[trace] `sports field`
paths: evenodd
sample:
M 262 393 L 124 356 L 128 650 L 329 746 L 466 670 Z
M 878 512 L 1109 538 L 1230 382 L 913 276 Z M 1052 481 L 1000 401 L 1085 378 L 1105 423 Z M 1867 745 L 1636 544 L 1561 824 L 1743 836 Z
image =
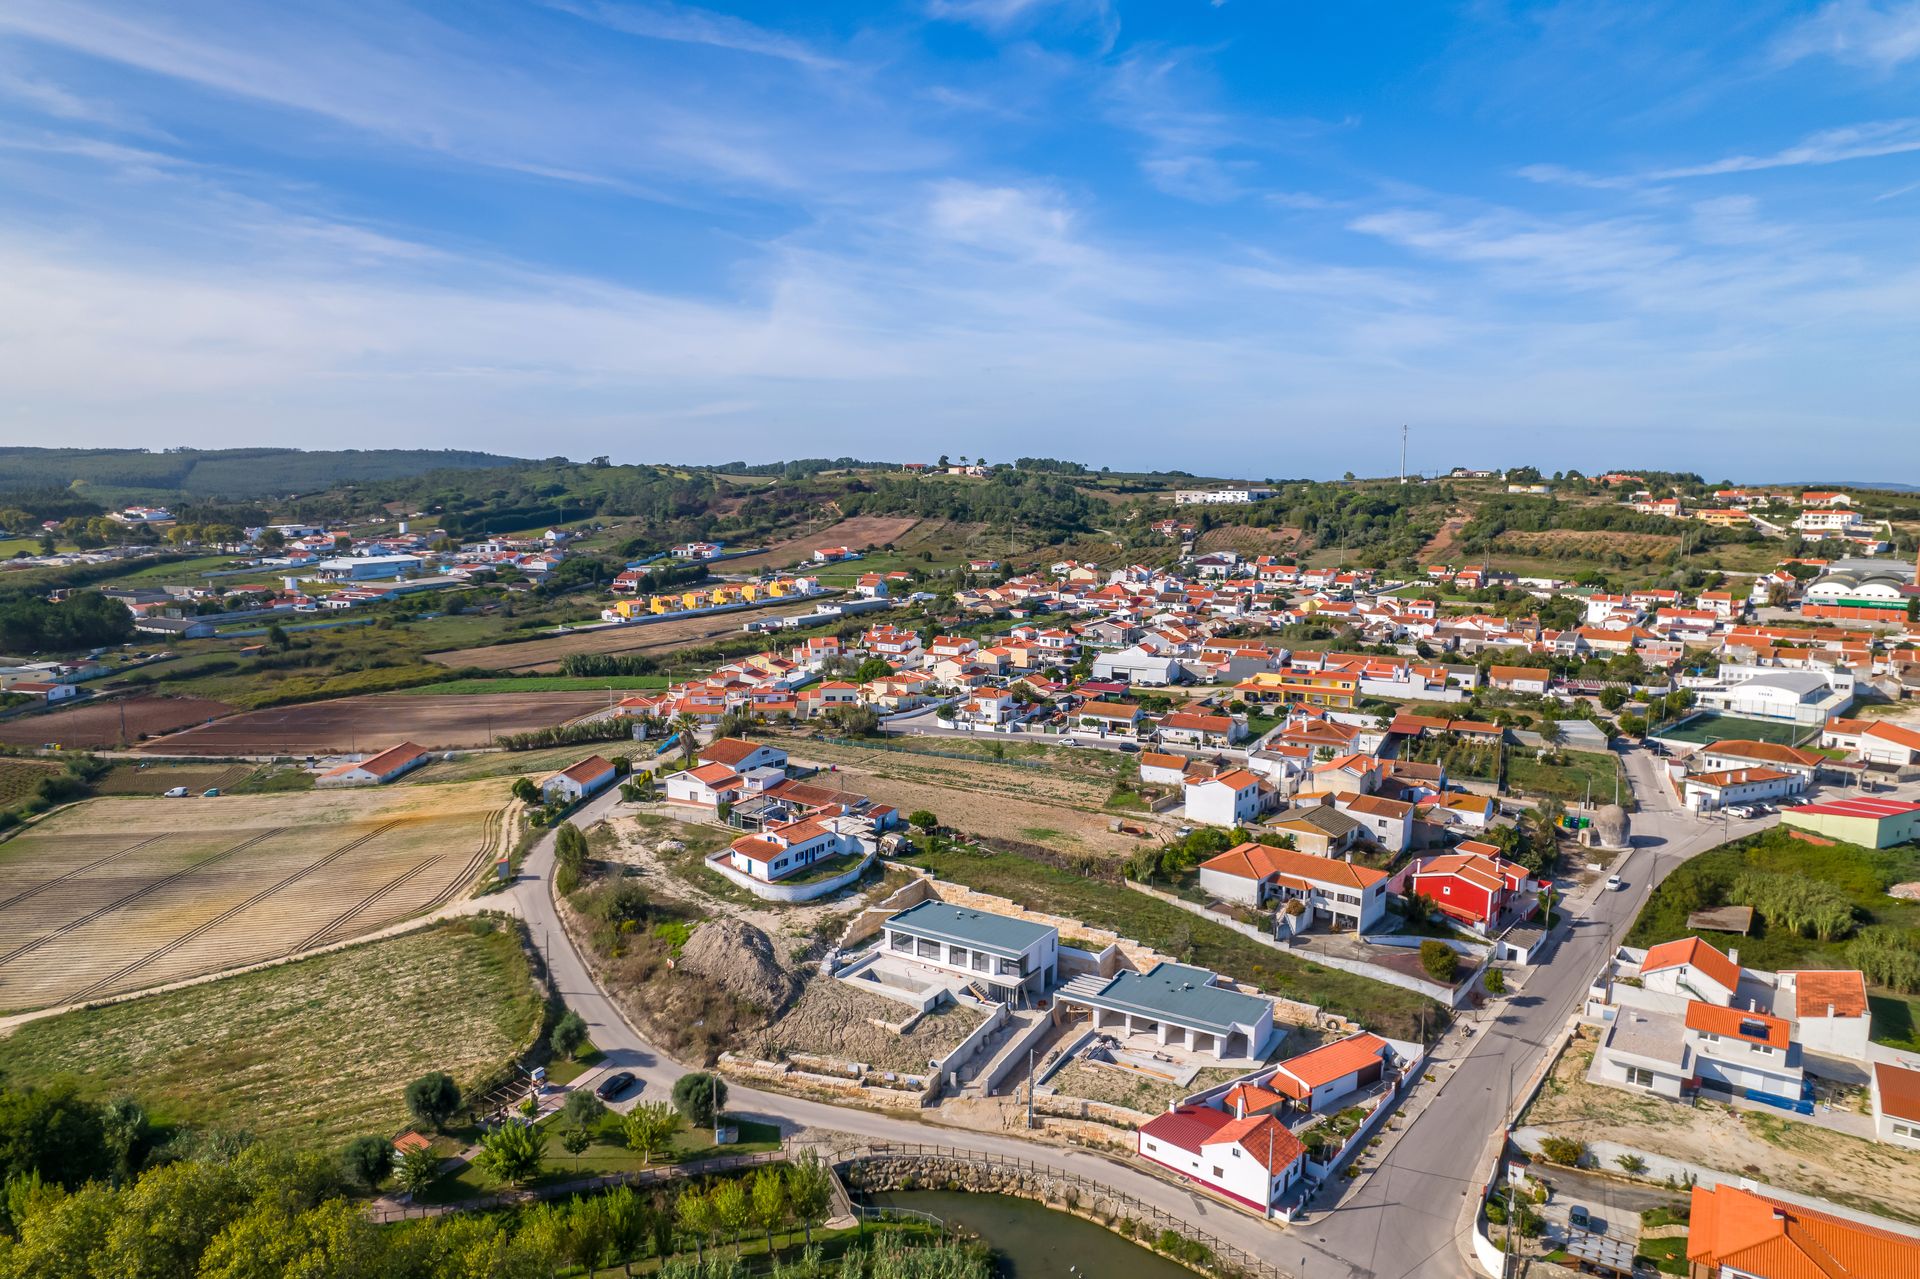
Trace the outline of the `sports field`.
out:
M 508 798 L 502 785 L 494 783 L 184 799 L 112 797 L 82 803 L 0 845 L 0 1010 L 18 1010 L 123 993 L 294 953 L 373 931 L 449 900 L 474 880 L 502 844 Z
M 1702 744 L 1724 740 L 1754 740 L 1793 745 L 1812 731 L 1807 728 L 1783 723 L 1742 718 L 1707 711 L 1677 727 L 1664 727 L 1654 734 L 1659 740 L 1692 744 Z

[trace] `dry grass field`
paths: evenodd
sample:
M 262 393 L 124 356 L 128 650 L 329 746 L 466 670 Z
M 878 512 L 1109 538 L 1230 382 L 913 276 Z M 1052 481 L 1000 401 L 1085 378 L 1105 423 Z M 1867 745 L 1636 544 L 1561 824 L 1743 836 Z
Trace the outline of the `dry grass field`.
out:
M 472 695 L 365 695 L 247 712 L 146 743 L 141 749 L 159 755 L 246 756 L 370 752 L 409 740 L 429 749 L 481 747 L 499 735 L 547 727 L 606 706 L 605 691 Z
M 470 883 L 501 846 L 507 797 L 497 782 L 463 785 L 183 799 L 111 797 L 78 804 L 0 846 L 0 1009 L 17 1011 L 132 991 L 302 951 L 372 931 L 447 901 Z
M 518 937 L 508 928 L 479 933 L 459 922 L 186 989 L 29 1022 L 0 1040 L 0 1075 L 23 1080 L 71 1076 L 88 1096 L 106 1099 L 132 1094 L 164 1121 L 332 1146 L 357 1134 L 393 1135 L 408 1122 L 401 1092 L 408 1081 L 429 1070 L 445 1069 L 465 1086 L 525 1046 L 540 1013 Z
M 117 766 L 93 783 L 94 793 L 101 795 L 153 796 L 163 795 L 167 790 L 183 786 L 196 794 L 209 788 L 228 789 L 252 774 L 256 767 L 251 764 L 229 764 L 211 761 L 203 764 L 181 764 L 162 762 L 146 764 L 124 764 Z
M 751 572 L 790 567 L 810 558 L 816 549 L 844 546 L 856 551 L 893 544 L 906 535 L 919 521 L 911 517 L 854 516 L 824 527 L 815 533 L 782 542 L 757 555 L 722 561 L 716 568 L 723 573 Z
M 817 598 L 804 601 L 652 623 L 606 627 L 543 639 L 430 653 L 427 660 L 452 667 L 535 673 L 557 672 L 563 659 L 574 654 L 660 654 L 704 643 L 717 638 L 739 635 L 746 620 L 776 616 L 790 616 L 813 611 Z

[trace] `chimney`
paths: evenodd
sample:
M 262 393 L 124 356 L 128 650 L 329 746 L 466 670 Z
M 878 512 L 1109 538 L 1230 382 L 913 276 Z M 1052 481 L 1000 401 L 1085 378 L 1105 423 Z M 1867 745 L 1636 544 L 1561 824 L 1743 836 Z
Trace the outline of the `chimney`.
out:
M 1737 948 L 1730 948 L 1728 952 L 1728 958 L 1734 965 L 1738 966 L 1740 961 L 1739 958 L 1739 952 Z
M 1836 1011 L 1834 1003 L 1829 1002 L 1827 1006 L 1827 1017 L 1832 1018 L 1836 1016 Z

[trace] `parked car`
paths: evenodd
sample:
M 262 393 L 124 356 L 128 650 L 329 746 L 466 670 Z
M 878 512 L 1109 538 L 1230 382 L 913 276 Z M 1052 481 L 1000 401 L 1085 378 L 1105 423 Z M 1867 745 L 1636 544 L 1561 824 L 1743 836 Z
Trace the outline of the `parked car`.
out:
M 636 1081 L 635 1075 L 627 1071 L 621 1071 L 607 1077 L 595 1089 L 595 1094 L 601 1101 L 611 1101 L 625 1093 Z
M 210 798 L 220 796 L 221 792 L 219 788 L 209 788 L 202 792 L 202 797 Z
M 1608 876 L 1606 883 L 1608 889 L 1614 891 L 1622 890 L 1626 886 L 1626 882 L 1620 875 L 1614 874 Z
M 186 797 L 189 793 L 188 788 L 184 786 L 176 786 L 163 792 L 164 797 L 173 798 L 177 798 Z

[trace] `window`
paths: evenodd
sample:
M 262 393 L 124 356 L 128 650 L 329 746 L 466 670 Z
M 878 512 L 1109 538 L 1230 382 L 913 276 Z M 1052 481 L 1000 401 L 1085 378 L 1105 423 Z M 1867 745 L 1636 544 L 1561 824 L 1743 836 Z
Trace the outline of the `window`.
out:
M 984 973 L 991 971 L 991 957 L 983 953 L 975 951 L 972 956 L 972 968 L 976 971 Z
M 954 966 L 967 967 L 969 960 L 969 951 L 963 947 L 955 946 L 949 946 L 948 955 L 948 962 Z
M 1920 1124 L 1915 1124 L 1893 1121 L 1891 1128 L 1892 1134 L 1897 1137 L 1920 1140 Z
M 1655 1077 L 1652 1071 L 1638 1067 L 1630 1066 L 1626 1068 L 1627 1082 L 1631 1085 L 1646 1088 L 1651 1088 L 1655 1086 Z
M 1145 1150 L 1151 1153 L 1158 1152 L 1157 1142 L 1149 1140 L 1144 1143 Z
M 914 947 L 914 939 L 907 935 L 899 933 L 891 933 L 891 948 L 896 951 L 911 952 Z
M 918 957 L 936 959 L 940 958 L 941 948 L 938 942 L 922 939 L 918 939 L 916 943 L 916 953 Z
M 998 961 L 997 975 L 1023 976 L 1025 967 L 1024 957 L 1018 960 L 1012 960 L 1002 959 Z

